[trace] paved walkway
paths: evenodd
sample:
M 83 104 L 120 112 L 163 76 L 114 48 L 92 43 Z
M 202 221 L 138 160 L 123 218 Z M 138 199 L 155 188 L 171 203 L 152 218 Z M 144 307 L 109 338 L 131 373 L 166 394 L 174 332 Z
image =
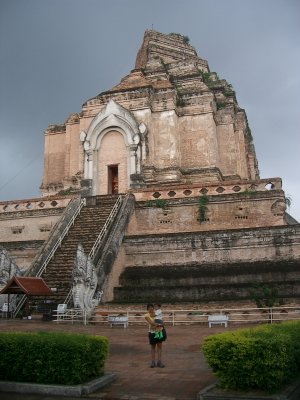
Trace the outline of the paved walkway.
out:
M 198 392 L 215 381 L 213 374 L 207 365 L 200 350 L 200 346 L 205 336 L 222 331 L 226 328 L 217 326 L 211 328 L 201 325 L 167 326 L 168 339 L 163 345 L 163 361 L 167 367 L 149 369 L 150 349 L 147 340 L 147 326 L 135 326 L 131 325 L 128 329 L 118 326 L 112 328 L 102 325 L 85 325 L 48 322 L 44 322 L 37 320 L 8 320 L 0 319 L 0 331 L 60 331 L 93 334 L 102 335 L 108 337 L 110 344 L 110 350 L 105 370 L 117 374 L 117 380 L 110 385 L 86 397 L 90 399 L 123 400 L 195 400 Z M 46 400 L 46 397 L 35 395 L 20 395 L 9 393 L 1 393 L 1 400 Z M 237 326 L 227 328 L 227 330 L 236 329 Z M 47 400 L 53 400 L 54 397 L 47 397 Z M 55 400 L 67 399 L 56 397 Z

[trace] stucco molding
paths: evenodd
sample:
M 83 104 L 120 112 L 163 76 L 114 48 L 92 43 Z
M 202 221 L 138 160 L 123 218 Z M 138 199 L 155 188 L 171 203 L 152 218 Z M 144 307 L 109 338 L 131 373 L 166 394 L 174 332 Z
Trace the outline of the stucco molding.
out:
M 106 106 L 94 117 L 86 133 L 83 144 L 85 156 L 84 178 L 92 180 L 92 190 L 93 194 L 96 194 L 98 190 L 97 186 L 98 178 L 98 154 L 103 138 L 112 131 L 117 131 L 122 135 L 127 151 L 128 182 L 130 187 L 130 176 L 136 174 L 140 173 L 141 169 L 142 147 L 147 129 L 146 126 L 142 130 L 144 133 L 140 131 L 139 125 L 130 111 L 126 109 L 113 100 L 110 100 Z
M 133 144 L 139 144 L 140 140 L 138 124 L 137 122 L 131 113 L 113 100 L 110 100 L 108 104 L 98 113 L 92 121 L 88 129 L 85 142 L 89 143 L 89 148 L 94 150 L 99 149 L 103 136 L 110 130 L 114 129 L 123 134 L 124 140 L 127 147 Z

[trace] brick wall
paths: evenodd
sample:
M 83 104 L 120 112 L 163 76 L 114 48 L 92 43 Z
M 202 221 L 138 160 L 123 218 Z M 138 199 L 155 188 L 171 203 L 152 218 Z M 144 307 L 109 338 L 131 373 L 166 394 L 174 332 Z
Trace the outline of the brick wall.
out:
M 300 226 L 298 225 L 291 229 L 288 227 L 282 227 L 251 229 L 244 229 L 233 231 L 199 232 L 189 233 L 180 233 L 162 236 L 158 235 L 146 237 L 128 237 L 125 244 L 126 262 L 126 266 L 175 265 L 196 262 L 200 265 L 203 263 L 228 263 L 261 261 L 288 260 L 299 260 L 300 254 Z
M 149 202 L 141 203 L 137 205 L 131 219 L 127 229 L 128 235 L 140 235 L 162 233 L 166 233 L 208 231 L 224 229 L 240 229 L 250 227 L 278 226 L 286 224 L 284 220 L 284 212 L 279 213 L 275 213 L 273 205 L 278 201 L 284 206 L 284 204 L 279 195 L 272 193 L 275 197 L 264 197 L 264 192 L 260 196 L 250 197 L 236 195 L 210 196 L 204 216 L 205 220 L 200 222 L 198 198 L 171 200 L 161 200 L 166 202 L 166 206 L 164 209 L 156 206 L 155 199 L 152 198 L 152 206 L 148 206 Z
M 43 185 L 47 185 L 50 183 L 57 183 L 62 181 L 64 177 L 65 163 L 65 132 L 60 132 L 56 133 L 46 133 L 45 136 L 44 168 Z
M 14 260 L 19 267 L 25 270 L 30 266 L 35 256 L 45 240 L 47 240 L 53 228 L 61 216 L 65 208 L 69 202 L 70 198 L 56 196 L 58 197 L 29 199 L 25 200 L 0 202 L 0 244 L 9 252 L 9 256 Z

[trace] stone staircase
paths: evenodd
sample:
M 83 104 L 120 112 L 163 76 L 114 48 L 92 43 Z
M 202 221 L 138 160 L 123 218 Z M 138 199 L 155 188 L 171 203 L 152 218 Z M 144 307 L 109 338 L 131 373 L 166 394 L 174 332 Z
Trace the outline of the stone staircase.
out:
M 42 277 L 49 287 L 56 289 L 55 295 L 49 297 L 49 300 L 58 304 L 64 302 L 71 288 L 72 273 L 76 256 L 77 246 L 80 243 L 83 247 L 86 254 L 88 254 L 92 248 L 113 207 L 117 200 L 118 196 L 104 195 L 106 196 L 95 196 L 87 199 L 87 205 L 83 207 L 80 213 L 75 220 L 73 225 L 50 261 L 42 275 Z M 40 299 L 33 298 L 32 302 L 40 301 Z

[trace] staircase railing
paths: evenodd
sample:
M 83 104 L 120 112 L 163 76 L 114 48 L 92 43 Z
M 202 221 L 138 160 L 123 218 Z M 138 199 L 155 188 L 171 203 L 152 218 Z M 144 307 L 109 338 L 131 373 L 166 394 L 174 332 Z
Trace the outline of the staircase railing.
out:
M 22 295 L 20 298 L 20 299 L 15 308 L 12 312 L 12 317 L 15 318 L 16 318 L 16 317 L 18 313 L 21 309 L 25 303 L 26 301 L 26 295 Z M 15 296 L 17 296 L 16 294 Z
M 89 253 L 89 257 L 90 256 L 93 261 L 94 259 L 96 250 L 97 250 L 106 234 L 111 224 L 115 217 L 118 212 L 122 202 L 122 196 L 120 195 L 117 200 L 103 227 L 95 241 L 93 246 Z
M 84 198 L 80 203 L 78 207 L 75 211 L 71 219 L 68 224 L 65 228 L 52 248 L 51 252 L 50 252 L 42 265 L 36 274 L 37 277 L 41 276 L 46 269 L 47 266 L 57 249 L 61 244 L 64 238 L 67 234 L 69 230 L 74 223 L 76 218 L 80 213 L 82 208 L 86 205 L 86 199 Z
M 99 290 L 103 292 L 105 283 L 107 278 L 111 271 L 121 246 L 130 217 L 135 205 L 135 199 L 133 195 L 128 193 L 125 197 L 123 201 L 119 211 L 115 218 L 115 222 L 111 228 L 110 231 L 101 247 L 101 255 L 98 249 L 97 255 L 94 260 L 95 265 L 98 279 L 98 286 Z
M 113 208 L 105 222 L 105 223 L 101 230 L 92 247 L 92 248 L 89 253 L 89 257 L 94 261 L 95 254 L 105 236 L 111 225 L 121 206 L 123 198 L 121 194 L 115 203 Z M 71 288 L 65 300 L 66 305 L 67 303 L 68 305 L 70 301 L 72 296 L 72 288 Z
M 52 315 L 55 317 L 54 321 L 58 323 L 61 321 L 63 322 L 70 321 L 71 323 L 80 321 L 84 321 L 83 322 L 85 326 L 87 323 L 87 314 L 84 310 L 78 309 L 73 309 L 68 309 L 62 313 L 57 312 Z
M 64 302 L 65 304 L 69 304 L 70 301 L 72 296 L 72 286 L 69 292 L 68 291 L 67 297 L 66 297 Z
M 47 266 L 56 251 L 59 246 L 61 246 L 62 241 L 67 234 L 69 230 L 74 223 L 76 218 L 80 213 L 82 208 L 86 205 L 86 198 L 82 199 L 78 207 L 75 211 L 67 226 L 65 228 L 53 246 L 50 252 L 44 261 L 42 265 L 38 271 L 35 275 L 36 277 L 40 277 L 46 269 Z M 23 306 L 26 300 L 26 295 L 23 295 L 20 299 L 16 306 L 16 307 L 13 313 L 13 318 L 15 318 L 18 313 Z

